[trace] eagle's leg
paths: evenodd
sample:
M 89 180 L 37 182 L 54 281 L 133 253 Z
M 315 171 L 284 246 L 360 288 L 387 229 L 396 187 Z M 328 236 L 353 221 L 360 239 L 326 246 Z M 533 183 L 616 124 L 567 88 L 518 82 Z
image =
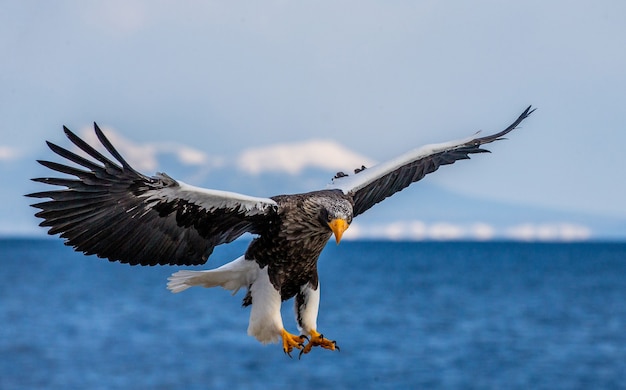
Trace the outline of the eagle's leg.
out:
M 313 347 L 318 346 L 331 350 L 339 350 L 339 348 L 334 340 L 330 340 L 323 337 L 317 330 L 317 326 L 316 322 L 319 308 L 320 294 L 319 281 L 316 284 L 308 283 L 301 287 L 300 293 L 296 295 L 295 302 L 295 306 L 296 318 L 299 330 L 304 334 L 309 336 L 309 342 L 300 350 L 300 355 L 309 353 Z
M 284 328 L 280 310 L 282 301 L 280 293 L 271 283 L 268 276 L 268 266 L 258 269 L 258 273 L 256 278 L 250 287 L 250 296 L 252 307 L 251 306 L 248 334 L 254 337 L 262 343 L 270 343 L 282 340 L 283 349 L 288 355 L 294 348 L 302 349 L 304 345 L 305 337 L 297 336 L 289 333 Z

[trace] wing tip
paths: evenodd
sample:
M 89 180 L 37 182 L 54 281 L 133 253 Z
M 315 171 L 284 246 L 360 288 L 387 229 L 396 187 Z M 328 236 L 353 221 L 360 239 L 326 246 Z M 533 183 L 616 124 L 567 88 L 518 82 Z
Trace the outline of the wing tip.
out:
M 101 140 L 101 137 L 107 138 L 104 136 L 104 132 L 103 132 L 98 124 L 94 121 L 93 124 L 94 128 L 94 132 L 95 132 L 99 140 Z
M 63 124 L 63 129 L 64 133 L 68 139 L 70 139 L 71 142 L 73 138 L 78 138 L 78 136 L 66 126 L 64 125 Z
M 480 145 L 506 139 L 504 136 L 519 127 L 520 123 L 533 113 L 537 109 L 529 105 L 518 117 L 513 123 L 503 130 L 497 133 L 487 136 L 479 138 L 476 138 L 471 142 L 475 145 Z
M 520 118 L 524 119 L 529 116 L 534 112 L 538 109 L 537 108 L 533 108 L 532 105 L 529 105 L 520 116 Z

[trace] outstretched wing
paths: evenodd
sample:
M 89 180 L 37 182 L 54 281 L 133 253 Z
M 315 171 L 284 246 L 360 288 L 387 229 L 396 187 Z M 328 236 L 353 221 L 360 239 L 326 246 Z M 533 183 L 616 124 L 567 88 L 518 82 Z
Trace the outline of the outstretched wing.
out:
M 50 150 L 87 170 L 48 161 L 38 161 L 43 165 L 55 171 L 74 176 L 76 178 L 35 178 L 34 181 L 67 188 L 29 194 L 28 197 L 52 199 L 32 206 L 41 210 L 35 216 L 45 219 L 39 226 L 50 227 L 48 234 L 60 234 L 65 240 L 65 244 L 89 255 L 94 254 L 112 261 L 145 265 L 167 264 L 176 265 L 193 265 L 205 263 L 215 246 L 232 241 L 246 232 L 259 233 L 268 220 L 276 215 L 277 205 L 272 199 L 251 197 L 235 193 L 197 188 L 175 180 L 163 173 L 148 177 L 138 172 L 129 165 L 112 145 L 95 123 L 96 135 L 102 144 L 119 164 L 106 157 L 66 128 L 63 129 L 69 140 L 95 160 L 87 159 L 47 141 Z
M 458 160 L 469 159 L 470 154 L 488 152 L 480 146 L 498 140 L 514 129 L 535 110 L 529 106 L 511 125 L 499 133 L 479 138 L 475 136 L 462 140 L 439 144 L 428 145 L 400 156 L 394 159 L 367 169 L 363 168 L 355 170 L 355 174 L 350 176 L 340 173 L 335 177 L 329 188 L 340 189 L 344 194 L 351 195 L 354 201 L 353 215 L 357 216 L 383 200 L 402 190 L 414 182 L 421 180 L 425 175 L 435 171 L 442 165 L 451 164 Z

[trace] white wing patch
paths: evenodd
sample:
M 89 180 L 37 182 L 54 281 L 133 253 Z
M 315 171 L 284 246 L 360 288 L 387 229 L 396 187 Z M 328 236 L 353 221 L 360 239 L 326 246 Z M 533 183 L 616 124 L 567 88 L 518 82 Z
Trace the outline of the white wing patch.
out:
M 269 207 L 277 207 L 277 203 L 273 200 L 269 198 L 254 197 L 233 192 L 209 189 L 194 186 L 178 181 L 179 187 L 167 187 L 157 190 L 151 191 L 147 191 L 143 196 L 147 197 L 147 202 L 154 201 L 171 201 L 182 198 L 198 205 L 210 211 L 217 209 L 235 209 L 242 206 L 249 215 L 263 214 Z
M 463 145 L 476 138 L 477 134 L 466 138 L 442 143 L 426 145 L 403 154 L 393 159 L 363 170 L 356 174 L 341 177 L 333 179 L 332 183 L 328 185 L 328 189 L 339 189 L 345 194 L 353 193 L 373 182 L 381 177 L 394 171 L 405 165 L 431 155 Z

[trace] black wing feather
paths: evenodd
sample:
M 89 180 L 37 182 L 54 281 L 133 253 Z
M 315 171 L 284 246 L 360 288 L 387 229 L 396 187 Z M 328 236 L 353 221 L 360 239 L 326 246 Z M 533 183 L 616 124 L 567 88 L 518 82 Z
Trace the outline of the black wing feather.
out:
M 70 175 L 75 178 L 36 178 L 32 180 L 46 184 L 65 187 L 66 189 L 37 192 L 26 196 L 49 200 L 31 205 L 41 210 L 35 215 L 43 219 L 39 226 L 49 227 L 48 234 L 60 234 L 66 244 L 84 253 L 130 264 L 153 265 L 159 264 L 194 265 L 205 263 L 215 246 L 232 241 L 246 232 L 261 233 L 268 219 L 276 215 L 275 203 L 271 200 L 259 198 L 259 207 L 243 204 L 238 197 L 225 198 L 190 187 L 183 190 L 179 182 L 164 174 L 148 177 L 138 172 L 127 163 L 102 132 L 94 122 L 96 135 L 104 147 L 119 163 L 113 162 L 64 126 L 64 132 L 70 141 L 96 161 L 85 158 L 48 141 L 49 148 L 58 155 L 76 164 L 81 168 L 48 161 L 38 161 L 43 165 L 54 171 Z
M 480 138 L 475 138 L 466 142 L 411 161 L 390 172 L 386 172 L 370 182 L 353 190 L 347 190 L 348 194 L 352 195 L 354 202 L 353 216 L 357 216 L 383 200 L 402 190 L 411 184 L 422 179 L 426 175 L 435 171 L 441 166 L 451 164 L 458 160 L 469 159 L 471 154 L 490 152 L 480 146 L 500 139 L 515 128 L 535 110 L 529 106 L 513 123 L 501 132 Z M 364 174 L 368 170 L 362 170 L 354 175 Z M 336 180 L 340 182 L 343 178 Z

